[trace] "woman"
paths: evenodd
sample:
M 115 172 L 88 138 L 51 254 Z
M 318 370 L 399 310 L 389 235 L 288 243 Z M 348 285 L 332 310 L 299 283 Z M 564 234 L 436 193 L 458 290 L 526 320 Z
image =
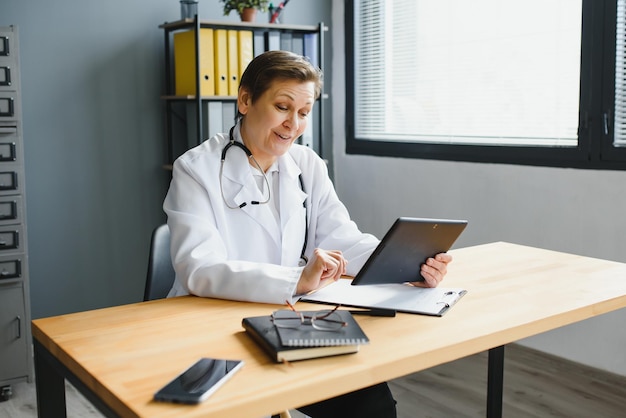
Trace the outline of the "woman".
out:
M 379 242 L 374 236 L 360 232 L 336 194 L 323 160 L 310 149 L 293 143 L 305 130 L 309 115 L 321 91 L 322 73 L 301 56 L 286 51 L 269 51 L 255 58 L 242 75 L 237 100 L 238 112 L 236 124 L 228 134 L 219 134 L 181 156 L 174 164 L 172 180 L 164 205 L 171 234 L 171 251 L 177 278 L 170 296 L 188 294 L 218 298 L 279 304 L 297 300 L 297 296 L 318 288 L 329 280 L 338 280 L 343 274 L 355 275 Z M 385 383 L 300 409 L 310 416 L 339 416 L 380 417 L 395 416 L 395 403 Z M 451 257 L 440 253 L 421 267 L 426 286 L 434 287 L 442 280 Z

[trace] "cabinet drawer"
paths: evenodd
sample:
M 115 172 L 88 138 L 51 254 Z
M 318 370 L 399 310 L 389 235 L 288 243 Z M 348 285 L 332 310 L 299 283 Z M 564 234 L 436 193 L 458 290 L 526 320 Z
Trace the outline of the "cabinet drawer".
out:
M 9 280 L 18 279 L 22 278 L 22 261 L 21 257 L 13 256 L 0 256 L 0 283 L 3 283 Z
M 0 32 L 0 59 L 13 57 L 14 52 L 14 38 L 10 34 L 5 32 Z
M 22 223 L 22 203 L 21 196 L 0 196 L 0 225 Z
M 11 33 L 0 32 L 0 91 L 13 90 L 17 90 L 18 81 L 16 49 L 14 42 L 15 41 Z
M 9 162 L 13 162 L 17 161 L 18 153 L 22 154 L 19 149 L 20 141 L 18 135 L 17 127 L 9 126 L 0 127 L 0 168 L 2 163 Z M 0 171 L 2 171 L 1 167 Z
M 4 142 L 0 141 L 0 162 L 11 162 L 16 161 L 17 157 L 17 150 L 15 142 Z
M 12 88 L 14 81 L 13 82 L 14 77 L 12 75 L 12 66 L 0 63 L 0 88 L 7 89 Z
M 0 253 L 11 252 L 20 249 L 22 238 L 22 230 L 21 226 L 15 226 L 11 227 L 3 226 L 0 230 Z
M 2 285 L 0 280 L 0 382 L 28 376 L 32 352 L 29 339 L 30 335 L 29 329 L 30 322 L 26 313 L 25 304 L 26 297 L 25 292 L 21 284 L 12 284 Z
M 16 121 L 18 118 L 17 112 L 18 106 L 18 96 L 16 92 L 10 91 L 4 91 L 0 90 L 0 121 Z
M 0 165 L 0 191 L 14 191 L 18 190 L 18 172 L 16 171 L 2 170 Z

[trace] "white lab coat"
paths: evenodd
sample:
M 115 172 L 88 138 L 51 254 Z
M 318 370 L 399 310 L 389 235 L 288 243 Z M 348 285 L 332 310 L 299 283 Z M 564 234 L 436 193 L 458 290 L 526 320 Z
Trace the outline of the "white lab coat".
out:
M 223 196 L 220 190 L 219 170 L 222 150 L 229 140 L 227 134 L 219 134 L 188 151 L 175 161 L 170 188 L 163 204 L 171 234 L 171 253 L 177 278 L 169 296 L 189 294 L 226 299 L 281 304 L 287 300 L 294 301 L 293 296 L 303 268 L 298 266 L 304 240 L 305 216 L 304 199 L 308 213 L 308 240 L 306 254 L 309 258 L 314 249 L 341 250 L 348 261 L 348 274 L 355 275 L 379 242 L 373 235 L 361 233 L 338 198 L 328 174 L 325 162 L 311 149 L 294 143 L 286 154 L 278 158 L 279 181 L 280 225 L 276 219 L 269 204 L 253 205 L 249 203 L 242 208 L 229 209 L 223 199 L 233 206 L 254 200 L 261 201 L 265 199 L 253 177 L 252 168 L 245 153 L 239 147 L 231 147 L 226 155 L 222 178 Z M 241 141 L 238 125 L 234 131 L 235 140 Z M 305 187 L 301 190 L 299 178 L 300 173 Z

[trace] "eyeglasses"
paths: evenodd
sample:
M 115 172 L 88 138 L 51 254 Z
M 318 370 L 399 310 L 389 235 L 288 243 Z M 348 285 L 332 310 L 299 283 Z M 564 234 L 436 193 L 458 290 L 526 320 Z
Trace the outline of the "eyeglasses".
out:
M 317 330 L 326 331 L 336 331 L 348 325 L 342 319 L 337 311 L 339 305 L 331 310 L 323 310 L 316 312 L 311 315 L 307 315 L 298 311 L 287 301 L 286 302 L 290 310 L 280 310 L 276 311 L 271 315 L 274 325 L 279 328 L 289 328 L 294 329 L 304 325 L 310 325 Z

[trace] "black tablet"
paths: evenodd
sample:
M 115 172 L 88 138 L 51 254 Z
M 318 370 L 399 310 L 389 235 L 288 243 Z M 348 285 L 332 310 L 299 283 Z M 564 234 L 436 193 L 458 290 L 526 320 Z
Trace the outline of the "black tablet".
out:
M 393 224 L 352 282 L 353 285 L 414 282 L 424 280 L 420 273 L 421 265 L 430 257 L 449 250 L 465 228 L 468 222 L 464 220 L 438 219 L 400 217 Z

